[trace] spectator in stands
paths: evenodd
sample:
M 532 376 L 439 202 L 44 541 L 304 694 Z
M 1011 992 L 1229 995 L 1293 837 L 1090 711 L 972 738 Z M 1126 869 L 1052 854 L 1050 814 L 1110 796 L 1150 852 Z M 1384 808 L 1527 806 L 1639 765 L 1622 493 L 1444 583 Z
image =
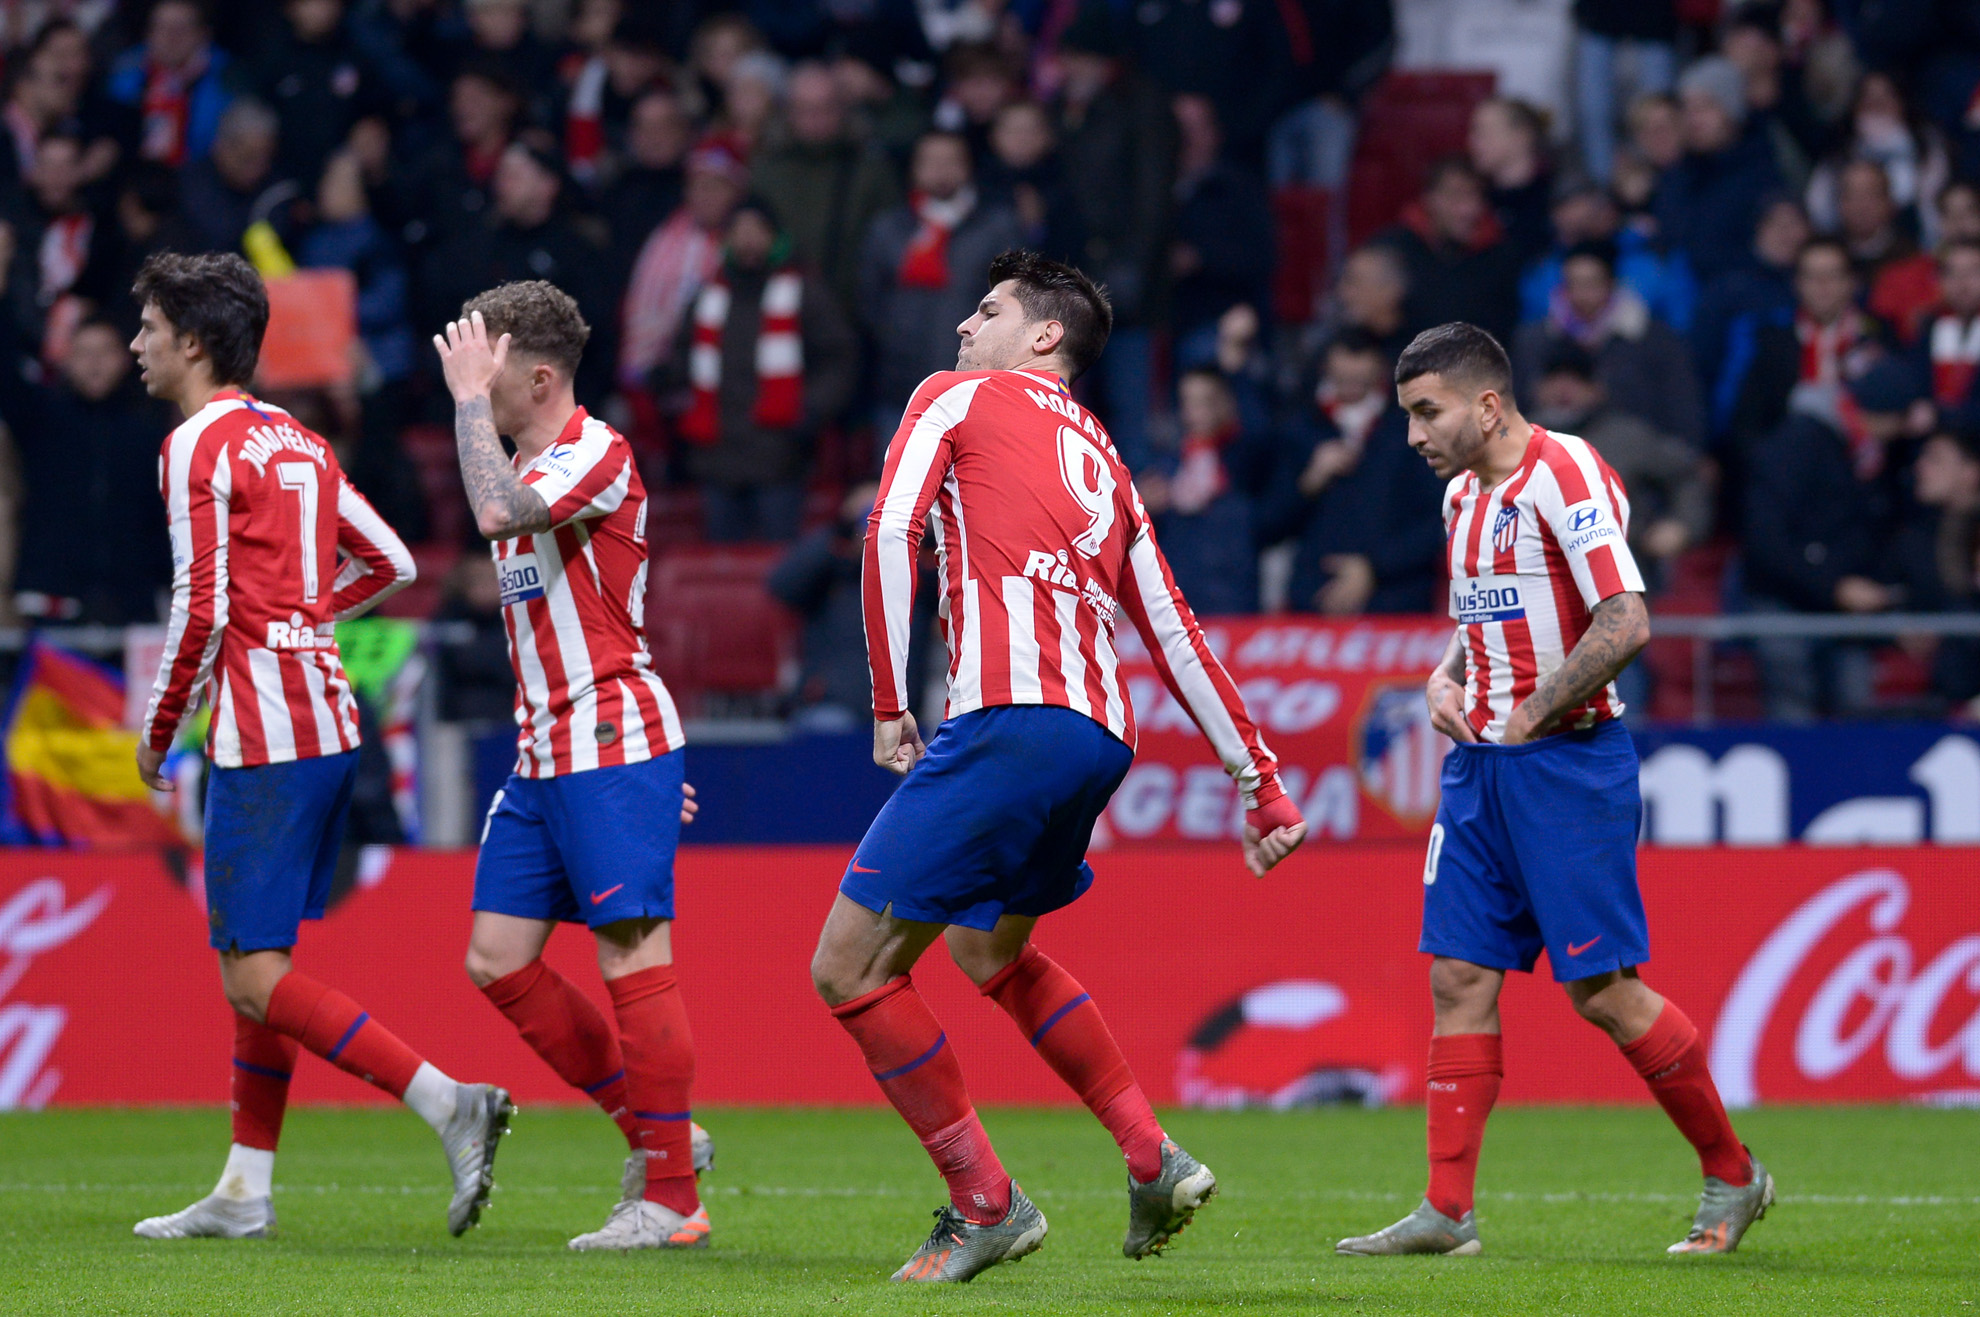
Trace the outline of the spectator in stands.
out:
M 789 541 L 798 535 L 808 464 L 816 431 L 843 413 L 857 384 L 859 361 L 853 329 L 822 282 L 796 265 L 791 240 L 780 230 L 774 211 L 762 199 L 746 199 L 730 218 L 721 267 L 698 293 L 690 317 L 691 331 L 678 336 L 673 379 L 686 383 L 686 400 L 675 429 L 686 445 L 686 469 L 700 486 L 707 538 L 713 542 Z
M 1943 143 L 1933 129 L 1914 121 L 1894 80 L 1888 73 L 1873 70 L 1861 79 L 1846 128 L 1848 135 L 1838 152 L 1814 171 L 1808 186 L 1808 207 L 1817 225 L 1828 230 L 1844 224 L 1843 173 L 1854 161 L 1870 161 L 1882 168 L 1889 205 L 1903 216 L 1926 246 L 1936 238 L 1936 218 L 1930 203 L 1946 185 L 1951 167 Z
M 53 60 L 30 51 L 23 59 L 7 93 L 4 115 L 9 130 L 7 147 L 0 147 L 0 190 L 10 193 L 19 190 L 35 165 L 35 147 L 42 137 L 67 125 L 73 132 L 77 103 L 76 89 L 62 77 Z
M 225 82 L 230 57 L 213 44 L 203 11 L 196 0 L 159 0 L 146 19 L 144 44 L 121 55 L 110 70 L 107 86 L 112 100 L 141 114 L 140 157 L 177 167 L 204 157 L 212 146 L 231 95 Z
M 1295 549 L 1288 602 L 1294 611 L 1350 616 L 1365 613 L 1418 613 L 1433 609 L 1443 579 L 1445 543 L 1440 507 L 1444 486 L 1407 444 L 1408 417 L 1395 405 L 1390 363 L 1372 336 L 1352 330 L 1339 333 L 1327 350 L 1322 378 L 1308 405 L 1293 424 L 1261 530 L 1264 542 L 1293 538 Z
M 863 250 L 857 304 L 877 349 L 876 439 L 881 446 L 890 441 L 915 387 L 932 372 L 954 369 L 957 347 L 956 326 L 969 316 L 985 292 L 984 275 L 992 258 L 1018 244 L 1020 236 L 1015 216 L 1007 207 L 982 201 L 974 185 L 967 144 L 956 134 L 932 131 L 917 143 L 912 161 L 910 203 L 880 215 L 871 227 Z
M 569 75 L 562 110 L 562 138 L 573 179 L 592 192 L 622 169 L 634 167 L 630 162 L 633 109 L 651 92 L 671 93 L 670 65 L 662 37 L 662 21 L 648 11 L 624 13 L 618 0 L 593 0 L 577 9 L 569 39 L 589 52 Z M 674 162 L 686 149 L 685 138 Z M 671 206 L 654 213 L 666 214 Z
M 1282 6 L 1280 12 L 1287 29 L 1288 69 L 1285 93 L 1295 104 L 1275 122 L 1268 139 L 1268 178 L 1273 187 L 1293 185 L 1339 190 L 1347 184 L 1357 134 L 1359 102 L 1387 70 L 1394 48 L 1394 15 L 1391 0 L 1299 0 L 1298 6 Z
M 1544 319 L 1521 329 L 1513 344 L 1517 394 L 1530 396 L 1546 361 L 1563 342 L 1577 344 L 1592 356 L 1610 407 L 1639 418 L 1658 431 L 1696 447 L 1705 441 L 1705 410 L 1687 346 L 1673 328 L 1653 318 L 1643 298 L 1617 280 L 1617 254 L 1615 244 L 1597 239 L 1570 248 L 1561 260 L 1562 278 Z
M 1627 116 L 1629 143 L 1615 155 L 1609 186 L 1632 226 L 1655 231 L 1653 211 L 1655 189 L 1661 177 L 1681 160 L 1684 154 L 1684 120 L 1675 95 L 1659 93 L 1641 96 L 1631 103 Z
M 457 11 L 420 0 L 359 0 L 346 19 L 353 41 L 376 70 L 395 119 L 410 121 L 426 117 L 446 106 L 449 79 L 455 74 L 465 42 L 465 31 Z
M 1350 253 L 1344 260 L 1332 292 L 1330 313 L 1323 322 L 1323 344 L 1337 334 L 1351 329 L 1364 332 L 1375 340 L 1386 360 L 1393 361 L 1415 334 L 1409 316 L 1410 274 L 1403 255 L 1395 246 L 1373 242 Z M 1311 377 L 1321 373 L 1308 367 Z
M 1184 369 L 1213 359 L 1218 319 L 1235 304 L 1268 305 L 1275 239 L 1272 214 L 1264 188 L 1255 176 L 1222 158 L 1222 135 L 1213 102 L 1198 94 L 1177 95 L 1173 106 L 1180 144 L 1176 186 L 1177 203 L 1167 271 L 1173 282 L 1172 325 L 1177 362 Z
M 19 337 L 10 318 L 0 317 L 0 414 L 12 434 L 22 487 L 15 603 L 22 616 L 41 620 L 117 624 L 157 622 L 159 593 L 171 583 L 170 543 L 157 493 L 159 437 L 173 424 L 132 380 L 131 361 L 120 327 L 104 319 L 88 319 L 75 329 L 58 383 L 36 383 L 35 346 Z M 0 225 L 0 279 L 11 264 L 13 234 Z
M 505 70 L 513 86 L 521 88 L 533 122 L 550 122 L 557 86 L 554 54 L 533 32 L 528 0 L 463 0 L 461 9 L 467 28 L 466 58 L 484 60 Z
M 1939 242 L 1960 238 L 1980 238 L 1980 183 L 1956 178 L 1948 183 L 1939 193 L 1934 207 L 1937 217 Z
M 249 226 L 261 220 L 275 223 L 287 238 L 287 212 L 302 193 L 295 181 L 279 177 L 275 172 L 281 122 L 267 105 L 246 96 L 232 102 L 223 114 L 209 154 L 188 165 L 181 174 L 181 204 L 184 217 L 197 243 L 206 251 L 239 251 Z
M 1855 262 L 1861 284 L 1867 291 L 1867 308 L 1893 327 L 1903 342 L 1915 341 L 1920 321 L 1936 299 L 1935 268 L 1931 257 L 1921 252 L 1901 221 L 1884 167 L 1870 159 L 1855 159 L 1841 166 L 1836 185 L 1837 232 Z
M 1190 92 L 1206 96 L 1214 103 L 1236 160 L 1256 168 L 1262 161 L 1265 138 L 1284 95 L 1287 54 L 1287 32 L 1278 6 L 1270 0 L 1219 0 L 1215 4 L 1191 3 L 1150 5 L 1134 11 L 1133 52 L 1141 68 L 1168 95 Z M 1083 0 L 1081 18 L 1093 11 L 1113 8 L 1102 0 Z
M 1980 239 L 1962 238 L 1949 240 L 1941 247 L 1938 260 L 1940 301 L 1920 337 L 1920 348 L 1928 374 L 1932 400 L 1942 424 L 1965 426 L 1980 421 Z
M 1748 133 L 1765 139 L 1783 179 L 1797 183 L 1807 179 L 1809 162 L 1827 146 L 1831 127 L 1823 122 L 1802 94 L 1799 70 L 1788 66 L 1772 7 L 1750 6 L 1735 10 L 1722 30 L 1719 51 L 1739 69 L 1745 88 Z
M 26 191 L 4 209 L 15 233 L 17 248 L 8 301 L 22 337 L 57 360 L 80 309 L 76 299 L 78 291 L 102 284 L 101 276 L 91 277 L 104 258 L 107 244 L 97 241 L 98 222 L 88 207 L 82 189 L 83 144 L 79 138 L 61 130 L 43 137 L 37 147 L 35 166 L 26 180 Z
M 1174 118 L 1163 95 L 1127 64 L 1128 45 L 1106 3 L 1086 3 L 1061 37 L 1058 51 L 1062 80 L 1054 108 L 1062 165 L 1073 184 L 1085 246 L 1076 264 L 1109 289 L 1116 321 L 1105 355 L 1086 377 L 1102 404 L 1100 410 L 1130 470 L 1142 469 L 1152 452 L 1148 422 L 1154 387 L 1154 327 L 1159 317 L 1176 158 Z M 1255 22 L 1256 5 L 1239 12 Z
M 798 261 L 819 275 L 842 310 L 850 314 L 857 288 L 860 248 L 864 235 L 876 217 L 899 202 L 899 185 L 889 162 L 854 129 L 840 84 L 823 63 L 799 64 L 791 73 L 782 129 L 751 159 L 754 190 L 778 210 Z
M 1490 208 L 1484 181 L 1463 157 L 1447 157 L 1431 165 L 1421 197 L 1405 208 L 1400 223 L 1377 237 L 1401 253 L 1408 273 L 1407 317 L 1411 333 L 1448 321 L 1467 321 L 1484 328 L 1503 341 L 1510 341 L 1517 320 L 1520 256 L 1506 241 L 1501 227 Z
M 1271 474 L 1274 455 L 1270 434 L 1243 426 L 1234 383 L 1213 365 L 1187 369 L 1178 382 L 1179 449 L 1173 458 L 1137 475 L 1136 483 L 1179 586 L 1197 611 L 1204 616 L 1250 614 L 1259 609 L 1259 570 L 1255 505 Z
M 736 143 L 746 157 L 753 153 L 781 110 L 788 80 L 788 67 L 780 57 L 767 50 L 747 52 L 732 64 L 724 91 L 722 113 L 713 120 L 712 126 Z
M 101 34 L 101 24 L 86 28 L 69 18 L 53 17 L 41 23 L 19 60 L 23 76 L 36 72 L 53 83 L 45 91 L 57 116 L 41 124 L 43 132 L 59 123 L 67 125 L 84 140 L 83 175 L 89 185 L 102 183 L 119 164 L 137 160 L 141 119 L 136 110 L 112 100 L 97 74 L 92 34 Z
M 498 575 L 492 557 L 486 552 L 465 552 L 448 573 L 435 622 L 456 624 L 441 632 L 435 651 L 439 719 L 452 723 L 513 724 L 516 682 L 510 656 Z M 465 636 L 452 634 L 464 628 Z
M 1739 69 L 1723 56 L 1707 56 L 1686 69 L 1679 81 L 1685 155 L 1662 175 L 1652 204 L 1662 240 L 1686 253 L 1700 278 L 1708 280 L 1743 261 L 1764 200 L 1782 184 L 1766 134 L 1748 131 L 1745 83 Z
M 1714 494 L 1710 465 L 1689 442 L 1659 431 L 1641 417 L 1611 405 L 1595 359 L 1581 344 L 1566 340 L 1554 345 L 1538 370 L 1532 419 L 1547 429 L 1580 437 L 1592 444 L 1619 477 L 1631 500 L 1629 543 L 1634 555 L 1651 571 L 1653 586 L 1659 583 L 1669 563 L 1688 548 L 1704 542 L 1711 532 Z
M 972 159 L 981 165 L 990 155 L 989 137 L 998 112 L 1024 95 L 1022 64 L 993 43 L 961 43 L 950 48 L 944 61 L 944 89 L 933 109 L 933 126 L 960 135 L 970 144 Z
M 1907 611 L 1972 613 L 1980 608 L 1980 440 L 1972 430 L 1938 432 L 1927 439 L 1914 466 L 1914 495 L 1925 515 L 1909 518 L 1896 536 L 1892 551 L 1892 571 Z M 1980 640 L 1972 637 L 1940 637 L 1933 656 L 1933 691 L 1946 705 L 1971 705 L 1980 694 Z
M 655 217 L 671 216 L 679 207 L 684 191 L 684 162 L 693 140 L 693 127 L 676 92 L 658 88 L 644 92 L 629 109 L 623 160 L 598 202 L 611 237 L 613 284 L 624 287 L 640 248 L 655 226 Z
M 1584 242 L 1611 242 L 1616 246 L 1618 280 L 1641 297 L 1653 316 L 1683 333 L 1691 324 L 1699 289 L 1683 255 L 1663 250 L 1639 229 L 1625 226 L 1613 194 L 1591 179 L 1569 175 L 1556 179 L 1551 212 L 1554 248 L 1528 267 L 1521 281 L 1521 319 L 1525 324 L 1545 318 L 1560 283 L 1564 252 Z
M 1738 382 L 1750 361 L 1758 329 L 1766 324 L 1791 324 L 1795 308 L 1794 271 L 1799 253 L 1813 232 L 1799 201 L 1779 193 L 1764 206 L 1754 237 L 1750 261 L 1723 272 L 1703 289 L 1689 339 L 1708 401 L 1711 434 L 1716 438 L 1726 434 L 1737 399 Z M 1741 355 L 1736 363 L 1733 358 L 1736 344 Z
M 275 173 L 308 184 L 317 179 L 327 158 L 344 143 L 359 117 L 384 107 L 384 90 L 344 25 L 344 0 L 283 0 L 280 22 L 270 23 L 263 38 L 238 68 L 237 86 L 273 109 L 282 125 Z
M 645 390 L 653 370 L 671 359 L 688 307 L 705 282 L 717 271 L 728 222 L 748 186 L 749 172 L 735 145 L 720 138 L 705 141 L 688 154 L 682 206 L 647 236 L 635 261 L 623 305 L 624 324 L 617 364 L 619 386 L 636 392 Z
M 402 184 L 380 179 L 384 188 L 405 190 L 404 201 L 393 200 L 388 209 L 406 213 L 404 239 L 411 248 L 429 247 L 443 243 L 485 221 L 493 176 L 520 123 L 524 93 L 504 66 L 482 57 L 464 63 L 449 85 L 447 105 L 452 138 L 437 144 L 409 171 L 410 177 Z
M 136 334 L 137 310 L 128 294 L 144 261 L 157 250 L 192 250 L 196 246 L 179 213 L 179 181 L 167 166 L 140 159 L 121 169 L 113 200 L 92 238 L 92 259 L 77 290 L 103 315 L 128 327 L 128 334 Z
M 989 137 L 991 154 L 982 171 L 982 182 L 987 195 L 1009 206 L 1018 219 L 1024 246 L 1052 259 L 1077 264 L 1083 257 L 1084 237 L 1078 203 L 1064 169 L 1051 116 L 1042 104 L 1028 99 L 1013 102 L 1000 110 Z
M 1904 362 L 1887 356 L 1839 387 L 1797 387 L 1788 415 L 1756 448 L 1746 476 L 1743 534 L 1745 603 L 1754 612 L 1815 613 L 1875 613 L 1893 608 L 1900 596 L 1878 578 L 1881 542 L 1891 511 L 1883 450 L 1904 430 L 1906 413 L 1922 391 Z M 1767 716 L 1777 721 L 1810 722 L 1818 717 L 1861 714 L 1872 705 L 1870 654 L 1861 644 L 1821 643 L 1798 637 L 1767 637 L 1754 642 Z
M 745 55 L 766 49 L 762 33 L 746 14 L 719 11 L 704 18 L 694 30 L 688 54 L 687 69 L 692 94 L 701 104 L 701 118 L 712 122 L 720 116 L 734 67 Z
M 576 378 L 578 400 L 595 408 L 608 390 L 613 349 L 611 334 L 617 291 L 604 285 L 605 251 L 574 220 L 564 198 L 565 178 L 562 156 L 546 133 L 536 130 L 519 137 L 504 153 L 491 182 L 491 204 L 488 218 L 427 255 L 421 273 L 427 301 L 420 318 L 423 324 L 442 324 L 475 294 L 509 280 L 543 279 L 574 297 L 593 333 Z
M 1727 369 L 1721 383 L 1721 395 L 1734 399 L 1727 426 L 1732 456 L 1776 429 L 1787 415 L 1790 397 L 1799 386 L 1833 391 L 1868 368 L 1887 348 L 1885 328 L 1855 305 L 1859 282 L 1845 246 L 1838 239 L 1817 237 L 1805 244 L 1795 264 L 1796 307 L 1786 322 L 1744 321 L 1727 343 Z
M 1553 177 L 1546 157 L 1546 122 L 1543 114 L 1525 101 L 1498 96 L 1479 103 L 1472 113 L 1466 147 L 1472 166 L 1487 183 L 1490 203 L 1508 242 L 1523 264 L 1545 251 L 1550 241 L 1549 203 Z
M 1583 164 L 1596 182 L 1607 185 L 1613 171 L 1618 109 L 1627 102 L 1620 93 L 1626 85 L 1637 96 L 1670 92 L 1675 77 L 1678 18 L 1674 0 L 1577 0 L 1573 7 L 1576 32 L 1574 57 L 1576 120 Z
M 415 334 L 410 320 L 409 275 L 402 250 L 371 216 L 359 160 L 347 149 L 328 158 L 315 197 L 317 219 L 297 248 L 298 263 L 307 268 L 343 268 L 356 278 L 358 330 L 365 355 L 364 373 L 382 384 L 398 385 L 411 375 L 415 360 Z

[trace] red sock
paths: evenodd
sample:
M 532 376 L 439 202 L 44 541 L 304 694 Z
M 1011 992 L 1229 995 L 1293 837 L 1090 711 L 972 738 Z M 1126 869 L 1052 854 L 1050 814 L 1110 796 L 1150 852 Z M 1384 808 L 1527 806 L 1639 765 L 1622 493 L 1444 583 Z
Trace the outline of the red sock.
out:
M 1499 1091 L 1503 1077 L 1502 1040 L 1498 1034 L 1463 1034 L 1432 1037 L 1430 1048 L 1426 1089 L 1427 1143 L 1430 1175 L 1425 1197 L 1440 1212 L 1455 1220 L 1473 1208 L 1475 1179 L 1486 1123 Z
M 1080 983 L 1028 942 L 1018 957 L 979 989 L 1010 1015 L 1038 1053 L 1100 1120 L 1121 1147 L 1132 1177 L 1145 1183 L 1160 1174 L 1163 1131 L 1098 1009 Z
M 395 1097 L 402 1097 L 423 1060 L 345 995 L 292 969 L 277 982 L 266 1008 L 267 1027 L 296 1040 L 317 1055 Z
M 1705 1051 L 1694 1025 L 1675 1004 L 1666 1000 L 1655 1022 L 1644 1035 L 1621 1048 L 1672 1121 L 1697 1150 L 1704 1174 L 1741 1187 L 1752 1179 L 1751 1160 L 1734 1131 L 1707 1066 Z
M 586 995 L 541 959 L 486 985 L 481 991 L 516 1026 L 523 1039 L 567 1083 L 592 1098 L 619 1127 L 633 1150 L 642 1147 L 627 1095 L 625 1062 L 611 1025 Z
M 237 1013 L 231 1085 L 232 1143 L 271 1152 L 276 1150 L 284 1118 L 290 1080 L 298 1053 L 296 1042 L 243 1015 Z
M 617 1017 L 629 1100 L 640 1146 L 648 1154 L 645 1198 L 686 1216 L 700 1208 L 693 1168 L 690 1094 L 695 1068 L 692 1035 L 672 965 L 651 967 L 607 982 Z
M 874 991 L 831 1008 L 834 1016 L 854 1039 L 884 1093 L 920 1139 L 949 1187 L 953 1205 L 968 1218 L 983 1224 L 1002 1220 L 1009 1212 L 1011 1184 L 969 1100 L 959 1064 L 938 1023 L 905 974 Z

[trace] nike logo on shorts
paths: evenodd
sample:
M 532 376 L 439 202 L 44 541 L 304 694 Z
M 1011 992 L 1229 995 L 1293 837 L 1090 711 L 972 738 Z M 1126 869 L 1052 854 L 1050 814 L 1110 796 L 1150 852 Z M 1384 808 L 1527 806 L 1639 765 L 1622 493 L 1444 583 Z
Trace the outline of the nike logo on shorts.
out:
M 623 883 L 614 886 L 602 892 L 594 892 L 590 894 L 590 900 L 594 906 L 600 905 L 607 899 L 624 887 Z
M 869 874 L 876 874 L 881 871 L 876 868 L 868 868 L 861 865 L 856 860 L 851 866 L 854 872 Z
M 1596 937 L 1579 945 L 1569 944 L 1566 949 L 1569 956 L 1578 956 L 1593 946 L 1601 940 L 1601 934 Z

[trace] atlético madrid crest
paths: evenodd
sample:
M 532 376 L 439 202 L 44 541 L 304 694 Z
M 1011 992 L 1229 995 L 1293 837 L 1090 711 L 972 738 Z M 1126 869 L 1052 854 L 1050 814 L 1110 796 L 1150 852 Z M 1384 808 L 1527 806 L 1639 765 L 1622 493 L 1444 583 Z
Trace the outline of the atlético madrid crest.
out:
M 1354 739 L 1361 782 L 1366 793 L 1387 812 L 1406 824 L 1428 823 L 1438 808 L 1441 763 L 1452 742 L 1432 727 L 1421 683 L 1413 680 L 1404 684 L 1372 685 L 1357 716 Z
M 1511 552 L 1518 534 L 1519 510 L 1517 505 L 1501 507 L 1497 513 L 1493 525 L 1493 546 L 1496 553 Z

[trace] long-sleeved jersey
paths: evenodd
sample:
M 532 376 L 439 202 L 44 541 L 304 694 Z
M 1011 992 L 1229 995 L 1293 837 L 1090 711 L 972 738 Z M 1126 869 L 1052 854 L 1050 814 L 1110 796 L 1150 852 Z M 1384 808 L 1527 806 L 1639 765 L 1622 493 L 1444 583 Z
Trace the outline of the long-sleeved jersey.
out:
M 203 693 L 212 711 L 206 752 L 216 767 L 231 768 L 276 764 L 356 749 L 360 741 L 356 703 L 335 642 L 334 622 L 357 616 L 414 579 L 414 562 L 401 540 L 346 479 L 330 444 L 280 409 L 228 388 L 174 430 L 161 450 L 160 485 L 167 509 L 174 564 L 173 606 L 164 653 L 141 734 L 152 750 L 166 751 Z
M 1644 591 L 1644 582 L 1627 544 L 1629 502 L 1621 481 L 1586 441 L 1535 427 L 1519 469 L 1489 491 L 1481 491 L 1477 474 L 1467 471 L 1451 480 L 1445 497 L 1452 617 L 1458 622 L 1466 659 L 1465 714 L 1480 739 L 1497 743 L 1513 710 L 1565 661 L 1588 628 L 1593 607 L 1615 594 Z M 1613 682 L 1539 733 L 1587 726 L 1620 715 L 1623 707 Z
M 1091 717 L 1132 747 L 1135 720 L 1112 639 L 1122 610 L 1141 634 L 1164 681 L 1196 721 L 1249 804 L 1278 796 L 1277 765 L 1228 674 L 1212 653 L 1153 536 L 1150 521 L 1108 434 L 1051 373 L 1016 371 L 939 372 L 920 385 L 892 441 L 865 542 L 864 611 L 876 718 L 897 718 L 912 701 L 904 688 L 917 558 L 924 531 L 935 539 L 943 592 L 939 615 L 950 658 L 947 713 L 950 717 L 984 707 L 1031 704 L 1061 705 Z

